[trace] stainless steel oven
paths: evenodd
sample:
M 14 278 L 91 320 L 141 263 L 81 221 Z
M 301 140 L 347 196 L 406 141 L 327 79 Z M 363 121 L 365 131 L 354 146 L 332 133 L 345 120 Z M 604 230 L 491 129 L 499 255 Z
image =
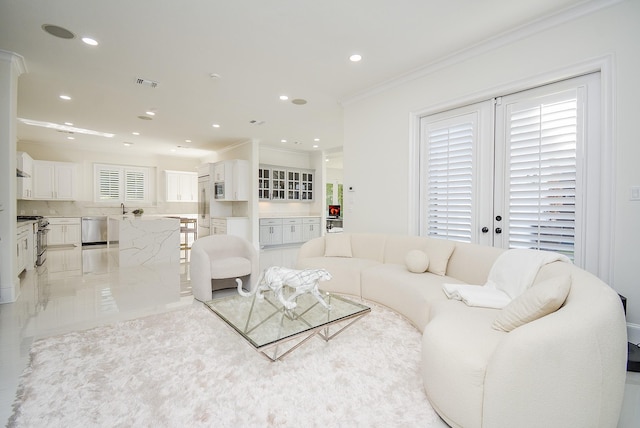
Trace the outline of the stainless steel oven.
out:
M 37 240 L 37 255 L 36 266 L 42 266 L 46 260 L 47 254 L 47 235 L 49 231 L 48 227 L 49 221 L 45 218 L 41 218 L 38 223 Z
M 36 263 L 37 266 L 42 266 L 46 260 L 47 254 L 47 235 L 49 231 L 48 227 L 49 221 L 45 218 L 41 216 L 17 216 L 18 220 L 37 220 L 38 224 L 36 236 L 36 252 L 37 256 Z

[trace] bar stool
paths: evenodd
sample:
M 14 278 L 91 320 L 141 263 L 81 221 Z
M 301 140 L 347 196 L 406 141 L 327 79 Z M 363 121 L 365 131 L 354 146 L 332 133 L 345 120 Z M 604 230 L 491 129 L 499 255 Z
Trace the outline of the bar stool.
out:
M 180 246 L 181 252 L 184 251 L 184 257 L 180 257 L 188 262 L 189 258 L 188 254 L 192 244 L 197 238 L 197 219 L 193 218 L 180 218 L 180 224 L 181 242 Z

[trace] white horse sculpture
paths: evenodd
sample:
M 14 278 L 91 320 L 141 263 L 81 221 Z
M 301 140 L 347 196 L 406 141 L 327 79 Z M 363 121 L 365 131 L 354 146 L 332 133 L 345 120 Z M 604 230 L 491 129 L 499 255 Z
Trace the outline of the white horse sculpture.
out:
M 326 309 L 330 310 L 330 305 L 328 305 L 321 295 L 318 288 L 318 282 L 332 279 L 332 275 L 325 269 L 315 269 L 297 270 L 281 267 L 271 267 L 264 270 L 259 278 L 254 291 L 249 293 L 242 290 L 242 279 L 236 278 L 238 293 L 243 296 L 248 297 L 255 294 L 259 299 L 263 299 L 263 293 L 267 291 L 273 291 L 277 298 L 287 310 L 294 309 L 297 305 L 296 301 L 297 297 L 305 293 L 311 293 Z M 284 284 L 296 290 L 287 298 L 284 297 L 283 290 Z

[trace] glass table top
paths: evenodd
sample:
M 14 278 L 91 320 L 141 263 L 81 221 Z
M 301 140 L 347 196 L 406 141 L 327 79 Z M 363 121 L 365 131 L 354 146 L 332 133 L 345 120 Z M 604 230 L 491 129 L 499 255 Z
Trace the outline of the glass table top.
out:
M 296 299 L 297 307 L 291 310 L 286 310 L 271 292 L 266 292 L 263 299 L 254 296 L 248 297 L 237 295 L 215 299 L 204 303 L 208 307 L 234 329 L 257 349 L 267 347 L 302 334 L 311 332 L 345 320 L 362 316 L 370 312 L 371 308 L 334 294 L 322 293 L 326 302 L 331 306 L 328 310 L 310 294 L 303 294 Z M 331 338 L 322 336 L 327 340 Z

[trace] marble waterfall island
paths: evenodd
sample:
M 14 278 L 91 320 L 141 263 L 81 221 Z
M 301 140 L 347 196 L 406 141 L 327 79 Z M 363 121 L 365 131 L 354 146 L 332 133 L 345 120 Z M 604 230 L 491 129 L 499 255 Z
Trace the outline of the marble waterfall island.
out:
M 139 216 L 121 215 L 109 217 L 108 233 L 109 245 L 117 244 L 119 249 L 119 263 L 120 267 L 147 265 L 162 263 L 180 263 L 180 218 L 173 218 L 154 216 Z

